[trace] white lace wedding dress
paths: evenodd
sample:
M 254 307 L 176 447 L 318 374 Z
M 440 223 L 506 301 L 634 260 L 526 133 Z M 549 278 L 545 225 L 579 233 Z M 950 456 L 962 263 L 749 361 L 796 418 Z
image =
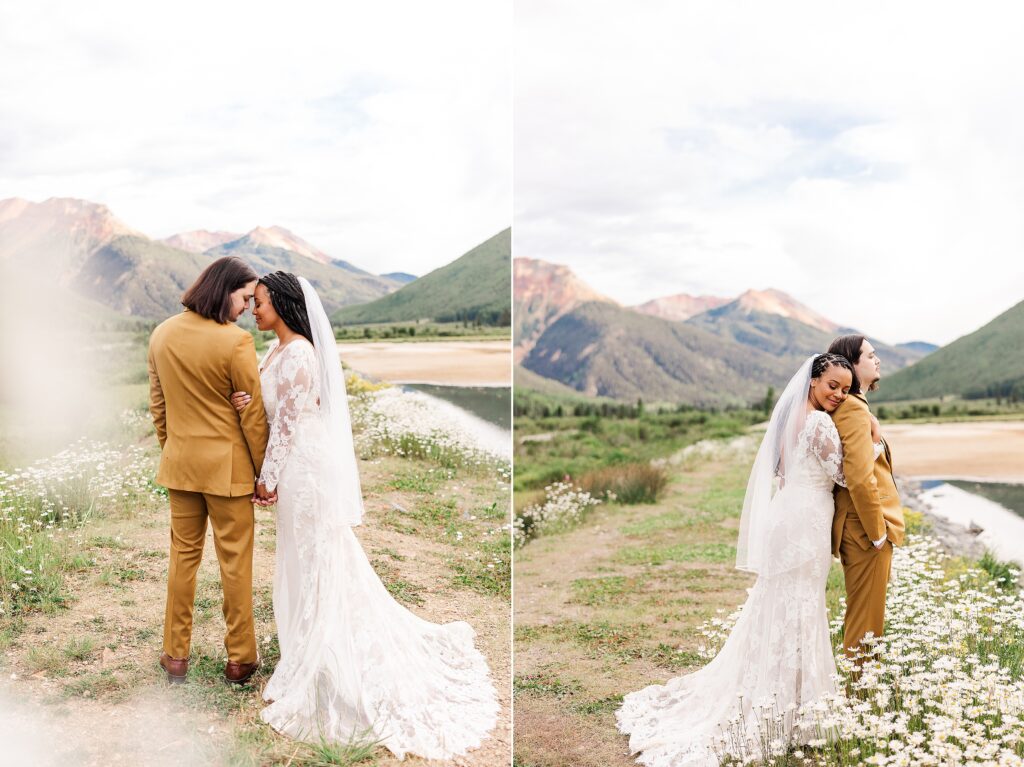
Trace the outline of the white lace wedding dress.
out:
M 434 624 L 420 618 L 394 600 L 373 569 L 351 527 L 334 514 L 327 513 L 324 495 L 315 478 L 323 475 L 327 431 L 319 411 L 320 377 L 313 345 L 301 337 L 267 354 L 261 373 L 262 394 L 271 430 L 260 481 L 278 491 L 276 553 L 272 601 L 282 656 L 262 695 L 272 703 L 261 711 L 262 718 L 280 732 L 299 739 L 317 741 L 378 740 L 400 758 L 410 752 L 429 758 L 448 759 L 478 745 L 495 725 L 498 705 L 486 660 L 474 646 L 474 630 L 465 622 Z
M 723 647 L 712 661 L 696 672 L 626 695 L 617 715 L 619 729 L 628 735 L 631 752 L 642 752 L 636 761 L 650 767 L 709 767 L 720 764 L 719 753 L 759 754 L 758 707 L 764 701 L 781 714 L 835 690 L 836 667 L 829 635 L 824 586 L 831 566 L 830 533 L 834 510 L 833 483 L 844 484 L 840 438 L 828 413 L 811 411 L 797 437 L 795 455 L 788 456 L 784 483 L 770 501 L 767 548 L 773 562 L 760 573 Z M 742 714 L 741 725 L 729 725 Z

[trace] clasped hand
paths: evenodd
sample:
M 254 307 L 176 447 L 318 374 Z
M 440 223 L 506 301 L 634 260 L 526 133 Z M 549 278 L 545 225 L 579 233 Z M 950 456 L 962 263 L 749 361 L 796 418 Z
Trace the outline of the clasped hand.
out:
M 277 491 L 270 492 L 262 482 L 256 484 L 256 488 L 251 500 L 253 504 L 264 507 L 277 504 L 278 496 Z

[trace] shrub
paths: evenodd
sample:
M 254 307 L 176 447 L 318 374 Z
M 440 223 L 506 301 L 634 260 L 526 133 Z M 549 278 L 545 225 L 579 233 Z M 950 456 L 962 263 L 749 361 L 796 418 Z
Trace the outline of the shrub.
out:
M 668 483 L 668 474 L 664 467 L 645 463 L 632 463 L 605 467 L 584 474 L 578 481 L 579 486 L 593 496 L 622 504 L 652 503 L 656 502 Z

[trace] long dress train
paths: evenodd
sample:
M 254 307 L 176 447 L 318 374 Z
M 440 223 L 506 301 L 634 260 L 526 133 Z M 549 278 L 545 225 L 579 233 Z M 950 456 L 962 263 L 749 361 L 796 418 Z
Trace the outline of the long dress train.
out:
M 830 532 L 834 509 L 832 489 L 835 483 L 844 484 L 840 438 L 830 417 L 822 411 L 812 411 L 799 434 L 796 455 L 789 456 L 785 482 L 770 502 L 769 551 L 774 552 L 772 566 L 759 575 L 723 647 L 712 661 L 698 671 L 628 694 L 616 714 L 619 730 L 630 735 L 629 744 L 639 763 L 652 767 L 714 767 L 722 754 L 759 753 L 758 744 L 763 731 L 762 706 L 777 716 L 785 736 L 792 732 L 794 710 L 835 690 L 836 667 L 829 635 L 825 588 L 831 564 Z
M 272 598 L 282 656 L 262 696 L 271 703 L 260 715 L 279 732 L 303 740 L 378 740 L 401 759 L 407 752 L 441 760 L 459 755 L 479 744 L 495 724 L 499 706 L 486 661 L 474 645 L 474 630 L 462 620 L 442 625 L 423 620 L 395 601 L 375 572 L 351 527 L 330 513 L 317 478 L 324 476 L 326 431 L 318 406 L 320 380 L 313 346 L 304 339 L 294 340 L 270 355 L 261 372 L 262 393 L 271 429 L 261 481 L 278 491 L 276 555 Z

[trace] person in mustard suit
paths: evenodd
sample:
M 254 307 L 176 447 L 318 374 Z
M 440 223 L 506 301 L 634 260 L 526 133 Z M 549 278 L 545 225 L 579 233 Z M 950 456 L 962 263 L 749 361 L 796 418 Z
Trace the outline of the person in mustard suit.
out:
M 866 634 L 881 636 L 884 629 L 886 594 L 894 547 L 903 544 L 905 528 L 902 506 L 893 476 L 891 451 L 879 433 L 877 420 L 871 414 L 865 394 L 877 388 L 880 377 L 880 362 L 871 343 L 863 335 L 847 335 L 834 339 L 828 352 L 843 356 L 853 364 L 854 380 L 847 399 L 831 414 L 841 440 L 846 487 L 837 486 L 835 496 L 835 513 L 832 529 L 832 553 L 843 565 L 847 598 L 843 644 L 848 656 L 856 657 Z
M 172 684 L 186 680 L 190 650 L 197 571 L 200 565 L 209 519 L 220 566 L 228 659 L 224 673 L 228 682 L 245 683 L 259 667 L 252 604 L 252 568 L 254 533 L 253 497 L 268 438 L 268 427 L 261 397 L 257 359 L 252 335 L 234 324 L 250 304 L 258 277 L 240 258 L 224 257 L 210 264 L 182 296 L 183 312 L 160 323 L 151 334 L 148 352 L 151 415 L 162 451 L 156 481 L 170 491 L 171 537 L 163 647 L 160 664 Z M 240 390 L 251 391 L 255 406 L 238 413 L 229 400 L 231 393 Z

